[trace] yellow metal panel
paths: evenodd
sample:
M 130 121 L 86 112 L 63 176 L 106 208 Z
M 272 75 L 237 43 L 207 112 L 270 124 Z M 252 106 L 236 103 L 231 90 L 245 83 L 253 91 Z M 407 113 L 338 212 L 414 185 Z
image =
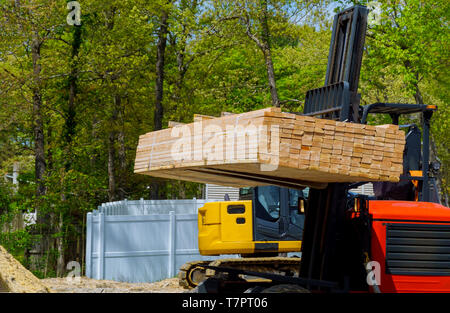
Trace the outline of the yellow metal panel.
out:
M 220 214 L 221 202 L 212 202 L 210 203 L 206 203 L 203 207 L 199 208 L 198 213 L 199 211 L 199 221 L 200 219 L 203 225 L 220 224 Z
M 249 254 L 254 253 L 254 242 L 231 242 L 213 241 L 205 240 L 206 238 L 199 237 L 199 245 L 203 248 L 199 248 L 199 250 L 201 255 L 211 255 L 234 254 Z M 203 243 L 210 243 L 208 244 L 201 244 Z
M 277 241 L 279 245 L 279 252 L 300 252 L 301 250 L 301 241 Z
M 227 242 L 252 242 L 253 238 L 252 204 L 252 201 L 249 200 L 245 201 L 233 201 L 221 202 L 221 225 L 222 241 Z M 245 205 L 245 211 L 242 213 L 229 213 L 228 207 L 232 206 L 236 206 L 238 205 Z
M 218 202 L 206 203 L 203 207 L 199 209 L 198 222 L 199 236 L 198 234 L 199 250 L 202 255 L 215 255 L 241 253 L 251 253 L 254 251 L 252 221 L 252 201 L 226 201 Z M 228 205 L 243 205 L 245 209 L 244 213 L 232 214 L 228 213 Z M 245 218 L 245 223 L 241 224 L 236 223 L 238 218 Z
M 242 254 L 251 254 L 255 252 L 255 243 L 278 243 L 278 252 L 298 252 L 301 248 L 301 241 L 253 241 L 253 228 L 252 201 L 226 201 L 207 203 L 199 209 L 198 220 L 198 226 L 199 232 L 198 239 L 200 255 Z M 228 212 L 228 205 L 245 205 L 245 212 L 232 214 Z M 241 224 L 237 223 L 238 218 L 245 218 L 245 223 Z

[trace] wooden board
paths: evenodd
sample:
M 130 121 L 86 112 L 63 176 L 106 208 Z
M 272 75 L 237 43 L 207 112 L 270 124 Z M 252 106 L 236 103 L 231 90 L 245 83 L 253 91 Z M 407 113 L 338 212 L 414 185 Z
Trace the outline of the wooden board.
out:
M 395 125 L 385 125 L 375 126 L 327 120 L 281 112 L 279 108 L 272 108 L 214 118 L 209 116 L 195 115 L 195 123 L 175 125 L 172 128 L 140 135 L 135 162 L 135 172 L 152 176 L 239 187 L 272 184 L 294 186 L 299 183 L 319 186 L 333 182 L 381 181 L 397 182 L 403 169 L 403 153 L 405 142 L 405 134 Z

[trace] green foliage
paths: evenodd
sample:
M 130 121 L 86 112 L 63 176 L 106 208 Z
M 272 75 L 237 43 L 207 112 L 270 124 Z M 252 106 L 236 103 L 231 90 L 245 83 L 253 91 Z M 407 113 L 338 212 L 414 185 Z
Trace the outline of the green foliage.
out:
M 271 106 L 271 101 L 264 56 L 257 44 L 246 33 L 248 24 L 253 35 L 262 38 L 261 1 L 251 0 L 243 1 L 192 0 L 172 1 L 116 0 L 107 2 L 90 0 L 80 2 L 82 26 L 76 28 L 65 23 L 67 12 L 64 3 L 54 0 L 20 1 L 21 8 L 14 8 L 14 1 L 0 1 L 0 228 L 0 243 L 42 277 L 62 274 L 57 268 L 61 255 L 66 263 L 74 259 L 83 262 L 84 228 L 85 214 L 111 198 L 110 179 L 115 178 L 115 199 L 151 198 L 153 184 L 161 180 L 133 173 L 135 154 L 139 136 L 153 129 L 155 105 L 155 66 L 160 16 L 164 10 L 169 14 L 164 81 L 164 126 L 170 121 L 191 122 L 194 113 L 218 116 L 225 111 L 238 113 Z M 382 1 L 381 23 L 369 26 L 360 82 L 363 105 L 377 101 L 398 102 L 415 102 L 419 91 L 424 103 L 437 104 L 439 108 L 433 118 L 432 133 L 438 155 L 443 165 L 443 178 L 446 188 L 450 187 L 449 123 L 448 2 L 441 0 L 423 1 L 411 0 L 406 7 L 402 1 Z M 328 1 L 268 0 L 268 27 L 277 88 L 282 110 L 302 112 L 306 91 L 323 85 L 327 62 L 332 20 L 327 14 Z M 36 197 L 36 183 L 34 166 L 33 93 L 37 89 L 41 93 L 44 124 L 46 175 L 44 196 Z M 200 184 L 177 181 L 165 181 L 160 187 L 159 196 L 170 199 L 201 197 Z M 19 214 L 36 210 L 51 221 L 47 227 L 40 224 L 22 229 L 10 228 Z M 47 234 L 51 239 L 46 254 L 32 264 L 23 255 Z M 35 76 L 30 45 L 35 35 L 41 39 L 38 80 Z M 11 171 L 14 161 L 20 164 L 19 184 L 16 188 L 3 181 L 3 176 Z M 374 124 L 391 122 L 388 116 L 380 116 L 369 121 Z
M 12 184 L 4 181 L 0 179 L 0 244 L 21 262 L 25 265 L 24 251 L 31 246 L 32 239 L 30 233 L 25 229 L 16 228 L 21 224 L 21 218 L 24 208 L 21 204 L 21 197 L 15 193 Z
M 425 1 L 417 0 L 411 0 L 405 6 L 403 1 L 378 1 L 381 10 L 377 23 L 370 24 L 366 40 L 366 53 L 364 57 L 361 75 L 362 96 L 364 103 L 379 102 L 417 103 L 437 105 L 439 110 L 433 116 L 431 126 L 432 145 L 431 150 L 432 154 L 439 158 L 442 164 L 441 168 L 443 191 L 448 193 L 450 189 L 449 181 L 450 169 L 450 156 L 448 148 L 449 87 L 449 52 L 450 30 L 448 26 L 448 21 L 450 5 L 448 1 L 440 0 Z M 419 116 L 411 116 L 404 120 L 405 124 L 415 123 L 420 125 Z M 391 122 L 386 118 L 383 122 Z

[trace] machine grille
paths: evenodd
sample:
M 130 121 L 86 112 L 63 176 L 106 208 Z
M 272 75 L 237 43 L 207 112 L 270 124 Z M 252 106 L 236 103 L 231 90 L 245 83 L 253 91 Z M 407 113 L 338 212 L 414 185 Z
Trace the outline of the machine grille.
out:
M 450 276 L 450 225 L 420 224 L 409 224 L 391 223 L 386 225 L 386 273 L 389 274 L 399 275 Z

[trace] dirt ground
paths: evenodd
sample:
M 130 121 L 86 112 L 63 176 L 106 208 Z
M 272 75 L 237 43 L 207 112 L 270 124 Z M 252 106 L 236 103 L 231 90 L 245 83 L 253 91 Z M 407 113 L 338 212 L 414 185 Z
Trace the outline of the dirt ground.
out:
M 178 278 L 171 278 L 159 282 L 149 283 L 130 283 L 102 280 L 97 280 L 85 277 L 81 277 L 78 283 L 74 277 L 72 280 L 65 278 L 54 278 L 42 279 L 41 282 L 48 286 L 53 292 L 60 293 L 182 293 L 188 291 L 178 285 Z
M 36 277 L 19 262 L 0 245 L 0 292 L 25 293 L 44 293 L 48 292 L 63 293 L 182 293 L 188 291 L 179 285 L 178 278 L 172 278 L 157 282 L 151 283 L 131 283 L 102 280 L 97 280 L 85 277 L 57 278 L 39 279 Z
M 18 261 L 1 246 L 0 247 L 0 292 L 6 292 L 23 293 L 27 292 L 34 293 L 44 293 L 49 292 L 48 287 L 44 284 L 36 277 L 29 271 Z

